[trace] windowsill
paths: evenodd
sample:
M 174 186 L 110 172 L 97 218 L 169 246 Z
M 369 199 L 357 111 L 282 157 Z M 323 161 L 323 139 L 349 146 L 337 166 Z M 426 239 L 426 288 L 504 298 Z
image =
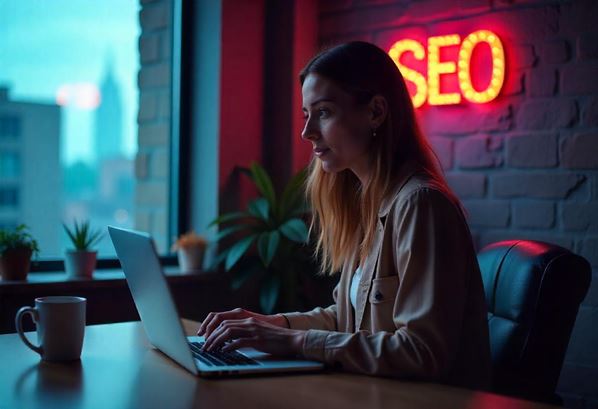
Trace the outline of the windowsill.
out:
M 15 332 L 15 317 L 19 309 L 26 305 L 34 305 L 35 298 L 45 296 L 79 296 L 87 299 L 86 320 L 89 325 L 100 323 L 117 322 L 139 320 L 139 316 L 124 275 L 121 269 L 97 269 L 92 279 L 70 279 L 64 271 L 47 272 L 38 274 L 30 273 L 27 281 L 0 281 L 0 334 Z M 180 316 L 201 321 L 209 311 L 232 309 L 234 304 L 251 305 L 252 292 L 237 292 L 233 300 L 229 273 L 206 273 L 184 274 L 175 266 L 164 267 L 171 294 L 177 306 Z M 23 320 L 27 331 L 36 329 L 29 320 Z
M 104 269 L 94 271 L 93 278 L 89 279 L 83 278 L 71 278 L 67 276 L 65 272 L 60 271 L 43 273 L 29 273 L 26 281 L 4 281 L 0 280 L 0 296 L 10 294 L 36 292 L 40 289 L 67 289 L 71 290 L 84 289 L 96 289 L 111 287 L 126 286 L 125 276 L 121 269 Z M 182 273 L 178 267 L 165 267 L 165 274 L 170 284 L 181 283 L 216 281 L 224 278 L 225 274 L 214 272 Z

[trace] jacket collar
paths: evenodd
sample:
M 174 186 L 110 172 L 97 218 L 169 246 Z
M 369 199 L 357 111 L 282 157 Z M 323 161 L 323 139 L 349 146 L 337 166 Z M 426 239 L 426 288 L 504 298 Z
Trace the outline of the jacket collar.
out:
M 409 160 L 404 163 L 401 167 L 394 186 L 390 191 L 390 193 L 383 198 L 380 209 L 378 215 L 380 219 L 387 216 L 400 191 L 405 184 L 411 177 L 414 174 L 420 169 L 419 165 L 413 160 Z

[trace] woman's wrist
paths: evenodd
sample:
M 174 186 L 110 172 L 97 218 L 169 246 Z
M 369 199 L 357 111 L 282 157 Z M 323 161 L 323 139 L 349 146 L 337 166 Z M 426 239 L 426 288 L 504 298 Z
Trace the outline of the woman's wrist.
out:
M 282 314 L 276 314 L 271 316 L 271 323 L 274 325 L 284 328 L 290 328 L 290 324 L 287 318 Z
M 301 356 L 303 352 L 303 346 L 307 332 L 308 331 L 302 330 L 293 330 L 294 332 L 292 339 L 292 349 L 297 356 Z

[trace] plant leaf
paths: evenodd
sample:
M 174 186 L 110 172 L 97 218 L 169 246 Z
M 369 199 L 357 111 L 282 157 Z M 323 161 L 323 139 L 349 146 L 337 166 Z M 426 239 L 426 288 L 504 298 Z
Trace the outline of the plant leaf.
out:
M 297 200 L 303 197 L 305 180 L 307 175 L 307 169 L 305 168 L 296 173 L 287 184 L 284 189 L 281 197 L 280 206 L 280 216 L 283 218 L 290 214 L 294 214 L 295 208 L 304 201 Z
M 258 236 L 254 234 L 243 239 L 231 246 L 226 257 L 225 266 L 225 270 L 228 271 L 232 268 L 248 249 L 256 238 Z
M 216 269 L 220 263 L 224 261 L 228 254 L 229 250 L 228 249 L 223 251 L 214 258 L 210 264 L 208 268 L 208 271 L 212 271 Z
M 280 240 L 280 233 L 275 230 L 270 232 L 262 233 L 260 236 L 258 242 L 258 249 L 260 257 L 265 266 L 268 267 L 277 251 Z
M 252 275 L 260 270 L 259 266 L 255 265 L 250 267 L 240 269 L 237 273 L 232 276 L 231 286 L 233 290 L 238 290 Z
M 218 241 L 232 234 L 245 228 L 247 226 L 241 225 L 235 225 L 237 226 L 232 226 L 219 231 L 213 240 Z
M 103 234 L 100 230 L 96 230 L 95 232 L 91 234 L 85 246 L 86 248 L 90 248 L 91 247 L 95 244 L 100 241 L 103 236 Z
M 247 216 L 247 213 L 243 212 L 231 212 L 233 213 L 228 213 L 220 216 L 212 221 L 207 227 L 211 227 L 215 225 L 220 224 L 241 218 Z
M 271 274 L 265 278 L 261 286 L 260 291 L 260 306 L 262 310 L 265 314 L 271 314 L 273 311 L 275 306 L 278 299 L 280 287 L 280 280 L 278 276 Z
M 269 203 L 272 208 L 274 208 L 276 200 L 273 185 L 271 179 L 268 175 L 264 168 L 256 162 L 252 162 L 250 166 L 251 177 L 259 191 L 266 199 Z
M 298 218 L 294 218 L 289 220 L 279 227 L 279 229 L 284 236 L 291 240 L 299 243 L 303 243 L 307 242 L 308 236 L 308 230 L 306 226 L 304 221 Z
M 248 208 L 250 214 L 258 218 L 268 221 L 269 212 L 270 208 L 269 202 L 264 198 L 258 198 L 249 203 Z
M 71 241 L 72 241 L 75 245 L 76 241 L 75 237 L 72 231 L 63 223 L 63 226 L 65 230 Z

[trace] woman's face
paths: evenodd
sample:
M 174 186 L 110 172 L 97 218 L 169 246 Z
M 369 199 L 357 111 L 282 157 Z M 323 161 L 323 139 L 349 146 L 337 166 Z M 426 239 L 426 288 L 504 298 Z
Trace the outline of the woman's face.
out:
M 367 104 L 358 105 L 353 97 L 344 91 L 334 83 L 317 74 L 309 74 L 302 85 L 303 109 L 305 120 L 305 125 L 302 134 L 302 138 L 311 142 L 313 146 L 313 153 L 321 162 L 325 172 L 339 172 L 346 169 L 351 169 L 364 183 L 369 173 L 369 149 L 373 132 L 370 112 Z

